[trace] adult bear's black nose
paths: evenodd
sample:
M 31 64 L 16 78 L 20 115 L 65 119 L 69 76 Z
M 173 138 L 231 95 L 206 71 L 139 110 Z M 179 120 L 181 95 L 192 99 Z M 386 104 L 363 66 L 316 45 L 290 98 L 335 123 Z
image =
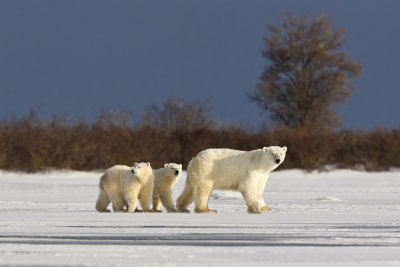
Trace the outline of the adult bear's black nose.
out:
M 180 172 L 176 170 L 175 173 L 175 175 L 178 175 L 179 173 Z
M 276 159 L 275 161 L 277 165 L 278 164 L 280 163 L 280 159 Z

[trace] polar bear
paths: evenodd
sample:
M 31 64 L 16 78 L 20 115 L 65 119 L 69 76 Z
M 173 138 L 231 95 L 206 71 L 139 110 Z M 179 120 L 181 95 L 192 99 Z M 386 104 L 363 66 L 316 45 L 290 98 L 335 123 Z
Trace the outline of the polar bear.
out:
M 191 202 L 195 201 L 195 212 L 206 213 L 215 213 L 216 211 L 208 209 L 208 203 L 210 195 L 214 189 L 227 190 L 235 190 L 240 191 L 248 207 L 248 213 L 260 213 L 270 211 L 270 209 L 265 203 L 262 197 L 263 192 L 270 172 L 276 168 L 285 160 L 287 147 L 271 146 L 256 150 L 248 151 L 243 151 L 228 149 L 207 149 L 199 153 L 189 162 L 187 170 L 187 177 L 184 189 L 177 201 L 177 210 L 181 212 L 188 212 L 187 207 Z
M 174 163 L 166 163 L 163 168 L 158 169 L 153 171 L 154 173 L 154 179 L 153 202 L 153 206 L 152 211 L 161 212 L 160 207 L 161 203 L 168 212 L 177 212 L 172 198 L 172 187 L 180 177 L 182 173 L 182 165 Z
M 111 201 L 113 208 L 115 212 L 123 211 L 124 204 L 127 204 L 127 212 L 134 212 L 137 207 L 139 198 L 143 211 L 150 211 L 150 206 L 153 190 L 154 177 L 152 169 L 149 162 L 134 163 L 133 167 L 122 165 L 116 165 L 106 170 L 100 180 L 99 186 L 100 190 L 97 202 L 96 203 L 96 210 L 100 212 L 109 212 L 107 207 Z

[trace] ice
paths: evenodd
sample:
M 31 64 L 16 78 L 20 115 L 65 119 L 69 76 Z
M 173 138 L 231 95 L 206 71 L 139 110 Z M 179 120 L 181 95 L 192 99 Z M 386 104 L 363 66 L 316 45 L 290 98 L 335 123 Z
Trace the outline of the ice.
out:
M 212 193 L 211 198 L 216 199 L 242 199 L 242 197 L 240 193 L 236 191 L 226 191 L 216 190 Z
M 339 199 L 334 197 L 320 197 L 314 200 L 319 201 L 330 201 L 332 202 L 343 201 Z
M 15 172 L 0 172 L 0 265 L 89 265 L 108 266 L 112 265 L 141 266 L 316 266 L 400 266 L 400 169 L 394 169 L 389 172 L 361 172 L 345 170 L 336 170 L 328 172 L 306 172 L 299 170 L 275 171 L 271 173 L 263 197 L 273 211 L 265 214 L 249 214 L 240 193 L 228 191 L 214 191 L 210 199 L 210 209 L 217 209 L 217 214 L 193 214 L 193 204 L 189 207 L 192 213 L 97 213 L 94 208 L 98 192 L 99 172 L 56 171 L 31 174 Z M 183 188 L 186 173 L 173 188 L 175 200 Z

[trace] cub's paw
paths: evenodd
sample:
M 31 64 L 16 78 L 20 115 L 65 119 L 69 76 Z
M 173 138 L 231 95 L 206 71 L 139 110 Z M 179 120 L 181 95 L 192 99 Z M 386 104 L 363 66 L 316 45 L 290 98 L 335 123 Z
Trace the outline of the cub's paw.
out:
M 191 212 L 187 209 L 178 209 L 177 212 L 180 213 L 189 213 Z
M 174 209 L 170 209 L 166 211 L 168 212 L 166 213 L 174 213 L 178 212 L 178 211 Z
M 106 210 L 98 210 L 98 212 L 103 213 L 108 213 L 112 212 L 108 209 L 104 209 Z

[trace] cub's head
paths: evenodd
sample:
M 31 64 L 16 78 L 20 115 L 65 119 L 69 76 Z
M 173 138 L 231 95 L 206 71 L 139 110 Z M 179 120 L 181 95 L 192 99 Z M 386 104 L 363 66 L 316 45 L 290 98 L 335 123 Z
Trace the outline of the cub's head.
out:
M 286 154 L 287 148 L 286 146 L 282 147 L 276 146 L 268 146 L 270 147 L 265 147 L 263 148 L 263 152 L 269 164 L 274 167 L 274 169 L 284 161 Z
M 136 176 L 143 177 L 148 176 L 152 171 L 152 170 L 151 166 L 149 162 L 145 163 L 146 162 L 137 163 L 135 162 L 133 166 L 131 168 L 131 173 Z
M 176 177 L 179 178 L 179 177 L 182 173 L 182 166 L 181 164 L 171 163 L 165 163 L 164 167 L 166 172 L 168 176 Z

